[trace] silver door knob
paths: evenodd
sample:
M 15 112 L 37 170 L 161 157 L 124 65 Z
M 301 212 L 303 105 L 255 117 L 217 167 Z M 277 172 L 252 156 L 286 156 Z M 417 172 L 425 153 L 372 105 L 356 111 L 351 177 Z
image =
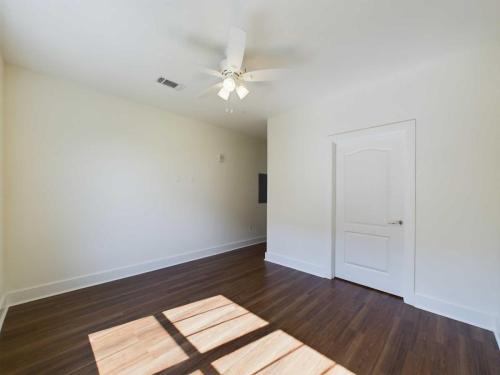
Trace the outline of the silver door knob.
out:
M 396 225 L 403 225 L 403 221 L 402 220 L 398 220 L 396 221 L 392 221 L 387 224 Z

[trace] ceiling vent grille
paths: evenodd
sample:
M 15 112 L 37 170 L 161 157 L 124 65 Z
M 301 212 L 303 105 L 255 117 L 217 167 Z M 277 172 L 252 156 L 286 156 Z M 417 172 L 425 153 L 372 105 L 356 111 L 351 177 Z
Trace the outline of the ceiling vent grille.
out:
M 157 80 L 157 82 L 164 85 L 174 89 L 178 90 L 182 89 L 182 85 L 179 84 L 175 82 L 169 80 L 163 77 L 159 77 Z

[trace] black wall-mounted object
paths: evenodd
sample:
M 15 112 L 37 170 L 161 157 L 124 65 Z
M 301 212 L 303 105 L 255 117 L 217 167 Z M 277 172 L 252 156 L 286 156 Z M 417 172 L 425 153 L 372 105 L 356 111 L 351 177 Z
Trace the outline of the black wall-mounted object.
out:
M 259 189 L 258 198 L 258 203 L 267 203 L 267 174 L 261 172 L 258 176 Z

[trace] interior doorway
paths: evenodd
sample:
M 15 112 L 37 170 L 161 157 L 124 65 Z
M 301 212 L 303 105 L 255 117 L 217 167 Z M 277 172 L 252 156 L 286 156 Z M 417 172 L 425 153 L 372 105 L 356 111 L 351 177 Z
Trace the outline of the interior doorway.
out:
M 334 151 L 333 188 L 333 276 L 403 297 L 407 303 L 413 303 L 414 287 L 415 220 L 415 119 L 333 135 Z

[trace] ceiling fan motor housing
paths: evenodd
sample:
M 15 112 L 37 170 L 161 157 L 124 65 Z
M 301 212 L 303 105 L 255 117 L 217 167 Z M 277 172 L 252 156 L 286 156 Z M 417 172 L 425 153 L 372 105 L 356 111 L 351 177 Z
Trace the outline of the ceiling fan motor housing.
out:
M 242 74 L 246 71 L 243 67 L 239 70 L 238 70 L 228 64 L 227 60 L 226 59 L 221 61 L 220 65 L 221 73 L 224 77 L 229 77 L 231 76 L 236 79 L 239 79 Z

